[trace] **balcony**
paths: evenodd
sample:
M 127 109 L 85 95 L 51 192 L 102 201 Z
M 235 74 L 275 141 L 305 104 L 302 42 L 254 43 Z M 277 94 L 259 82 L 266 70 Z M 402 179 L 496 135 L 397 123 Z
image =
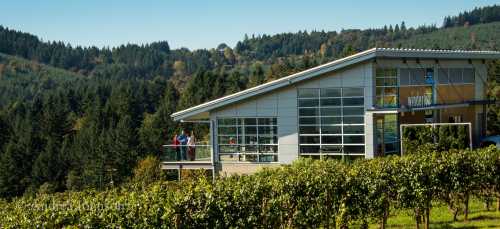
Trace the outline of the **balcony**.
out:
M 160 157 L 163 169 L 197 169 L 202 168 L 209 169 L 213 169 L 213 165 L 212 146 L 207 144 L 198 144 L 193 146 L 181 145 L 163 145 L 163 151 Z

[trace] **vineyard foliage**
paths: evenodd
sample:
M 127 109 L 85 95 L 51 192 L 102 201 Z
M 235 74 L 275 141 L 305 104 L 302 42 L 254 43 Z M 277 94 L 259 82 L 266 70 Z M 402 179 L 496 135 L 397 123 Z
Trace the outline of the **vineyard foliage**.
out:
M 153 228 L 244 228 L 335 227 L 345 228 L 354 224 L 365 224 L 369 221 L 384 223 L 391 210 L 411 210 L 423 223 L 428 222 L 430 210 L 435 203 L 448 204 L 452 210 L 460 206 L 466 208 L 468 197 L 479 196 L 500 197 L 500 150 L 493 148 L 474 150 L 435 152 L 430 148 L 422 147 L 416 152 L 403 157 L 392 156 L 370 160 L 360 160 L 349 164 L 333 160 L 298 160 L 292 165 L 263 170 L 255 174 L 215 178 L 215 182 L 204 177 L 178 182 L 157 182 L 142 188 L 123 186 L 103 191 L 83 191 L 20 197 L 9 200 L 0 200 L 0 228 L 24 228 L 36 226 L 44 228 L 76 227 L 95 228 L 126 228 L 130 227 Z

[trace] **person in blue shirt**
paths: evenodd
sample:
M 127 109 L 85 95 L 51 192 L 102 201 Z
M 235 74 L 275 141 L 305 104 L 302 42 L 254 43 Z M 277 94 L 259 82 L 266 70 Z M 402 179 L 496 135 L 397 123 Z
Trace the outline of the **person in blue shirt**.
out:
M 181 146 L 180 147 L 181 160 L 187 160 L 187 149 L 188 135 L 186 130 L 183 130 L 182 134 L 177 137 L 177 139 L 179 142 Z

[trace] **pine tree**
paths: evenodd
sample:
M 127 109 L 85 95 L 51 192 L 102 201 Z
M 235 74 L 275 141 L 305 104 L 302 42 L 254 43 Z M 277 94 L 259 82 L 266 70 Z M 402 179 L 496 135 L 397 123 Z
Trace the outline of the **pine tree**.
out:
M 131 174 L 131 168 L 134 167 L 137 160 L 137 148 L 136 150 L 137 143 L 135 142 L 137 138 L 135 131 L 132 127 L 132 120 L 130 116 L 123 116 L 115 128 L 109 131 L 107 137 L 106 142 L 109 150 L 105 158 L 107 176 L 112 175 L 117 181 L 123 180 L 127 176 Z M 115 175 L 114 173 L 116 169 L 117 173 Z
M 54 184 L 61 180 L 64 173 L 61 160 L 59 153 L 60 146 L 55 138 L 50 138 L 47 142 L 45 148 L 38 156 L 35 161 L 33 165 L 32 172 L 32 184 L 37 187 L 43 183 L 48 182 Z
M 259 85 L 265 82 L 265 78 L 264 71 L 261 65 L 262 64 L 255 64 L 253 67 L 251 74 L 249 78 L 248 87 L 254 87 Z

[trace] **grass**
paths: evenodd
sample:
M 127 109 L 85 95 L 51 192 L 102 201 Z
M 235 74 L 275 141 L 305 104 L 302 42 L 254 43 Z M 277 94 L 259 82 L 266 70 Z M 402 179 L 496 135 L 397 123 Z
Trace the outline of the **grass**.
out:
M 483 202 L 474 199 L 470 203 L 469 218 L 468 222 L 464 222 L 464 218 L 463 214 L 460 214 L 457 222 L 453 222 L 453 217 L 447 206 L 442 204 L 434 206 L 431 211 L 431 219 L 430 228 L 446 229 L 451 228 L 473 229 L 486 228 L 490 229 L 493 228 L 500 228 L 500 212 L 494 210 L 495 205 L 491 207 L 490 211 L 486 210 Z M 387 228 L 416 228 L 414 217 L 410 211 L 399 211 L 392 214 L 388 220 L 387 224 Z M 369 226 L 374 229 L 379 227 L 378 223 L 374 223 Z M 424 228 L 422 224 L 420 228 Z

